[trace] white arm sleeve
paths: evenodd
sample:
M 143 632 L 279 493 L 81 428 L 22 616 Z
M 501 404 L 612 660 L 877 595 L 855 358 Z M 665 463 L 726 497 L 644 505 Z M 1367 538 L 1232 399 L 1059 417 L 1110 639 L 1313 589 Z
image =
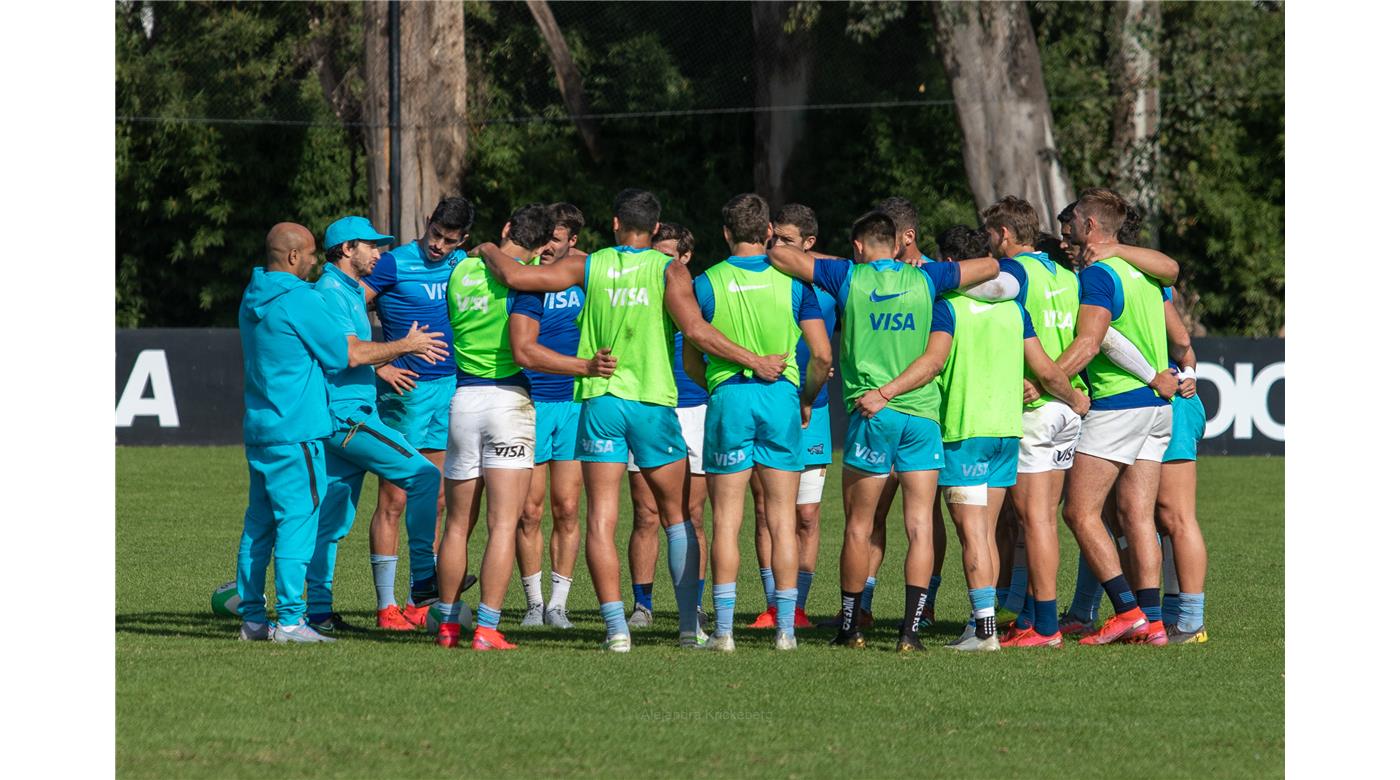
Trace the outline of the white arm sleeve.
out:
M 990 280 L 978 284 L 961 291 L 964 295 L 985 302 L 995 302 L 1015 299 L 1020 291 L 1020 284 L 1014 275 L 1002 270 L 997 276 Z
M 1108 327 L 1102 345 L 1102 352 L 1111 362 L 1128 371 L 1145 383 L 1150 383 L 1158 374 L 1137 347 L 1122 334 L 1112 327 Z

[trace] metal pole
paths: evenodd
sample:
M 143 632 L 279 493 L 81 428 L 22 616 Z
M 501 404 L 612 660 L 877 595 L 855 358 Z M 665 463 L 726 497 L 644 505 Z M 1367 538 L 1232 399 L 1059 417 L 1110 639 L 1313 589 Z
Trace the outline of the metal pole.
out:
M 400 40 L 401 3 L 397 0 L 390 0 L 388 18 L 389 112 L 390 149 L 389 172 L 390 194 L 390 233 L 402 242 L 400 215 L 402 198 L 401 181 Z

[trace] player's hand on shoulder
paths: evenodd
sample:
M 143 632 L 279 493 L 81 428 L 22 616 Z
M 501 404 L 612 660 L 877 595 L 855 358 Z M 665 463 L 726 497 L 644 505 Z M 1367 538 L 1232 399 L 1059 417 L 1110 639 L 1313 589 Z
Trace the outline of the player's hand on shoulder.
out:
M 1101 243 L 1091 243 L 1084 246 L 1081 257 L 1085 265 L 1092 264 L 1111 257 L 1117 256 L 1121 251 L 1120 245 L 1116 242 L 1103 242 Z
M 415 389 L 416 385 L 413 379 L 419 375 L 415 372 L 389 364 L 383 364 L 376 369 L 376 375 L 399 395 Z
M 773 382 L 782 376 L 788 364 L 788 354 L 759 356 L 755 364 L 752 368 L 755 376 L 763 381 Z

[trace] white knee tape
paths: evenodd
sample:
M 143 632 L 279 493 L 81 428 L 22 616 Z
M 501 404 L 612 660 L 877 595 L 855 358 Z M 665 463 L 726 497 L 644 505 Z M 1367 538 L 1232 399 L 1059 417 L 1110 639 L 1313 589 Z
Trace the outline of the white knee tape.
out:
M 983 484 L 974 486 L 960 487 L 944 487 L 944 501 L 949 504 L 960 504 L 976 506 L 987 506 L 988 485 Z
M 820 503 L 822 496 L 826 475 L 826 467 L 809 467 L 803 471 L 800 478 L 798 494 L 796 503 L 799 505 Z

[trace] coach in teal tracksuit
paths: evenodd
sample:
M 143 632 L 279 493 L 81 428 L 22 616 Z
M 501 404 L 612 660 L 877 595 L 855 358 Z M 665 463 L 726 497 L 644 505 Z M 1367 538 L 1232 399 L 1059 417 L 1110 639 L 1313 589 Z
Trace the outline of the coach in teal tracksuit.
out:
M 318 641 L 322 638 L 305 625 L 302 593 L 315 539 L 317 513 L 326 491 L 324 440 L 333 430 L 325 371 L 344 369 L 349 365 L 349 346 L 343 330 L 337 327 L 323 296 L 304 280 L 316 262 L 314 236 L 303 226 L 281 222 L 268 233 L 266 267 L 255 268 L 238 312 L 244 367 L 244 441 L 249 470 L 249 497 L 237 562 L 237 585 L 243 621 L 241 638 L 286 641 Z M 278 629 L 269 632 L 264 596 L 267 565 L 275 555 Z
M 366 470 L 402 488 L 407 493 L 406 518 L 414 582 L 432 584 L 435 571 L 433 547 L 441 476 L 438 468 L 396 431 L 381 420 L 377 412 L 374 366 L 368 364 L 327 372 L 334 431 L 327 444 L 326 465 L 330 483 L 320 513 L 315 549 L 307 576 L 308 619 L 314 629 L 333 632 L 338 621 L 332 612 L 332 586 L 338 543 L 352 527 Z M 393 238 L 379 233 L 363 217 L 345 217 L 328 226 L 324 243 L 329 261 L 315 287 L 325 298 L 337 331 L 370 346 L 372 337 L 361 279 L 369 275 L 379 258 L 380 248 Z M 395 350 L 386 360 L 412 353 L 413 332 L 406 339 L 372 346 Z

